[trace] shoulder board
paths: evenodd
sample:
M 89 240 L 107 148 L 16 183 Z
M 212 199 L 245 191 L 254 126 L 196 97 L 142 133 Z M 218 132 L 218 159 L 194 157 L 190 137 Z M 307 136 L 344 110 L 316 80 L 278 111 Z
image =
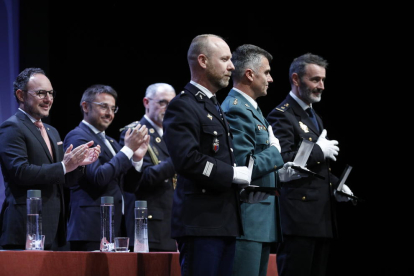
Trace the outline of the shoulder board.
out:
M 277 110 L 281 112 L 284 112 L 290 108 L 290 104 L 288 103 L 283 103 L 281 104 L 275 108 Z
M 128 128 L 132 128 L 136 127 L 139 123 L 139 121 L 134 121 L 136 122 L 133 122 L 129 124 L 124 127 L 119 129 L 120 133 L 121 132 L 126 129 Z

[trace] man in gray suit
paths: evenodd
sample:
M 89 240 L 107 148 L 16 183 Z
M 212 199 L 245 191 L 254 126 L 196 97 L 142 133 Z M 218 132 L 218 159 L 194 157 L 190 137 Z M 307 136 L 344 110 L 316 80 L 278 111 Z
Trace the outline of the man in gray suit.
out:
M 12 116 L 0 125 L 0 161 L 4 180 L 6 197 L 0 215 L 0 246 L 4 249 L 25 249 L 26 221 L 26 202 L 27 190 L 35 189 L 41 190 L 42 198 L 42 232 L 45 236 L 45 242 L 44 249 L 57 250 L 66 244 L 66 221 L 64 203 L 63 186 L 68 186 L 83 174 L 83 166 L 95 162 L 100 152 L 100 147 L 89 148 L 93 145 L 92 141 L 79 145 L 75 150 L 71 144 L 64 153 L 63 143 L 58 132 L 54 127 L 42 123 L 41 119 L 48 116 L 56 94 L 49 80 L 41 68 L 26 68 L 18 76 L 14 84 L 14 93 L 20 109 Z

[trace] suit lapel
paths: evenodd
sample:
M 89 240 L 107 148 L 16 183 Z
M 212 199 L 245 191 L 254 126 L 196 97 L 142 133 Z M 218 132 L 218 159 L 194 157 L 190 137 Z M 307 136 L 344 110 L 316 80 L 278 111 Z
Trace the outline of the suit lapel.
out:
M 198 103 L 200 103 L 204 104 L 204 109 L 208 112 L 205 116 L 214 116 L 219 122 L 225 126 L 226 130 L 228 130 L 228 125 L 226 119 L 222 120 L 220 115 L 217 110 L 213 102 L 208 98 L 206 94 L 190 83 L 188 83 L 185 88 L 187 90 L 194 95 L 194 96 Z M 223 113 L 223 117 L 225 117 L 224 115 Z
M 51 163 L 53 163 L 53 161 L 48 148 L 45 141 L 41 135 L 40 131 L 39 130 L 30 119 L 27 115 L 20 111 L 18 111 L 15 116 L 22 120 L 22 123 L 30 130 L 33 135 L 39 142 L 48 158 Z
M 229 93 L 229 95 L 234 97 L 237 98 L 241 105 L 245 106 L 247 110 L 249 110 L 255 118 L 263 124 L 267 128 L 269 124 L 262 114 L 255 108 L 252 105 L 245 97 L 238 92 L 232 89 Z
M 291 107 L 296 115 L 296 116 L 300 118 L 299 121 L 300 121 L 308 127 L 308 129 L 309 129 L 316 134 L 319 135 L 319 133 L 314 124 L 306 112 L 292 97 L 288 96 L 288 103 L 293 107 Z M 319 118 L 318 121 L 320 121 Z
M 101 154 L 99 155 L 106 155 L 107 157 L 107 158 L 111 159 L 113 156 L 112 152 L 108 148 L 105 143 L 99 136 L 99 135 L 94 133 L 87 125 L 81 122 L 79 125 L 80 128 L 85 131 L 88 136 L 89 136 L 88 140 L 93 140 L 94 142 L 94 146 L 96 146 L 99 144 L 101 147 Z

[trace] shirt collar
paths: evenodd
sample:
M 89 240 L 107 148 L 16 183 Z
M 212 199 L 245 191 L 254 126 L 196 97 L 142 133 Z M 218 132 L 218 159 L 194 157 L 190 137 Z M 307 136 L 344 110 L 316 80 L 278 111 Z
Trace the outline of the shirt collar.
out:
M 96 134 L 100 133 L 101 131 L 100 131 L 97 129 L 92 125 L 86 121 L 84 120 L 82 120 L 82 124 L 83 123 L 86 125 Z M 105 135 L 105 131 L 102 131 L 103 134 L 104 133 Z
M 38 120 L 37 120 L 30 115 L 26 112 L 20 108 L 18 108 L 20 111 L 27 115 L 32 122 L 33 124 L 36 120 L 37 122 Z M 40 119 L 39 122 L 40 121 L 41 121 Z
M 294 97 L 294 101 L 295 99 L 297 103 L 301 106 L 303 110 L 307 110 L 306 109 L 313 106 L 312 105 L 311 103 L 309 106 L 300 99 L 291 91 L 290 90 L 289 94 L 293 99 Z
M 206 94 L 208 98 L 211 98 L 213 96 L 212 92 L 211 92 L 206 88 L 199 84 L 191 80 L 190 83 L 192 84 L 201 90 L 202 92 Z
M 236 91 L 246 98 L 255 109 L 257 109 L 258 105 L 256 101 L 248 95 L 240 90 L 234 87 L 232 89 Z
M 163 129 L 158 126 L 146 115 L 144 115 L 145 118 L 152 126 L 157 132 L 161 138 L 163 135 Z

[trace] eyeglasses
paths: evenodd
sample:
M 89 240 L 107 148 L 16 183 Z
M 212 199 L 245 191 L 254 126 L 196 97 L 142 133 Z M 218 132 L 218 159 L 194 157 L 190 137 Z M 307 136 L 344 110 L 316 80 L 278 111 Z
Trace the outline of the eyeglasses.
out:
M 46 97 L 46 95 L 49 95 L 50 98 L 53 99 L 56 97 L 56 91 L 54 90 L 47 91 L 45 90 L 36 90 L 38 91 L 33 91 L 36 96 L 41 99 L 47 98 Z M 33 94 L 29 92 L 31 91 L 23 90 L 24 91 L 30 93 L 28 94 Z
M 161 101 L 156 101 L 156 103 L 158 103 L 161 107 L 165 107 L 169 105 L 169 101 L 165 100 L 159 100 Z M 152 98 L 148 98 L 146 99 L 153 100 Z
M 98 102 L 89 102 L 91 103 L 95 103 L 93 104 L 99 105 L 100 108 L 105 111 L 112 111 L 113 113 L 117 113 L 119 108 L 117 107 L 119 106 L 110 106 L 106 103 Z

